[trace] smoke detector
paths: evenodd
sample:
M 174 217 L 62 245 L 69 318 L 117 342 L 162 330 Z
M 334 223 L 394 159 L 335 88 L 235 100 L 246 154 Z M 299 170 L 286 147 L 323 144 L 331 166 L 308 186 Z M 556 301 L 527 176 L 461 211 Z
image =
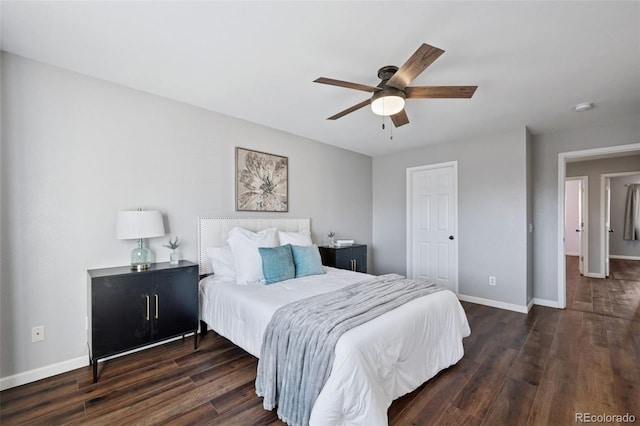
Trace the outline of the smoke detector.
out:
M 594 105 L 590 102 L 583 102 L 585 103 L 580 103 L 574 106 L 574 110 L 577 112 L 582 112 L 587 111 L 592 109 Z

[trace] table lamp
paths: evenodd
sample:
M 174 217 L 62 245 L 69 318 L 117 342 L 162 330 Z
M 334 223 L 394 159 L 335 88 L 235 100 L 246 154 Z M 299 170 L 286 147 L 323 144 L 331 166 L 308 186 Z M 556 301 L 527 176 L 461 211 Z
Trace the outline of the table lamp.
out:
M 138 245 L 131 253 L 131 269 L 139 271 L 148 269 L 151 263 L 151 253 L 149 249 L 145 247 L 143 239 L 162 236 L 165 234 L 163 219 L 161 214 L 157 211 L 144 211 L 140 209 L 136 211 L 118 211 L 116 235 L 117 239 L 138 239 Z

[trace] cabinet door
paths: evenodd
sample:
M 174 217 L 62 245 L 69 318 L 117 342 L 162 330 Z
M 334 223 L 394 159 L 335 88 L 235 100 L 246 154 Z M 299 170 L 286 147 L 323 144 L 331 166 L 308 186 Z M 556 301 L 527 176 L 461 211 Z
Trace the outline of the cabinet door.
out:
M 352 248 L 352 257 L 355 262 L 355 271 L 360 272 L 366 273 L 367 269 L 367 257 L 366 246 L 360 246 Z
M 154 323 L 153 336 L 154 340 L 180 335 L 196 330 L 198 325 L 197 267 L 190 267 L 173 270 L 169 270 L 154 274 L 153 292 L 151 296 L 153 300 Z
M 328 247 L 319 247 L 320 254 L 321 256 L 321 260 L 323 265 L 332 267 L 336 267 L 335 262 L 335 250 Z
M 340 248 L 335 250 L 335 267 L 338 268 L 352 270 L 352 248 Z
M 92 324 L 92 357 L 102 357 L 149 343 L 151 339 L 151 323 L 147 317 L 147 312 L 151 315 L 150 306 L 147 298 L 151 286 L 149 276 L 130 275 L 126 276 L 104 277 L 92 280 Z

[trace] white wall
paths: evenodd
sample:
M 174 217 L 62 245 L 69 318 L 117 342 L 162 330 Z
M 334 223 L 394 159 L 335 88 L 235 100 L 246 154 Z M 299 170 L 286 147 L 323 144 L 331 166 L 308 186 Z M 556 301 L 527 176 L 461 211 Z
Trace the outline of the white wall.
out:
M 557 249 L 558 235 L 558 154 L 604 147 L 640 143 L 640 112 L 636 110 L 631 116 L 595 126 L 541 135 L 534 135 L 532 152 L 534 184 L 533 191 L 534 215 L 534 297 L 541 300 L 558 301 L 558 253 Z M 592 183 L 590 178 L 589 187 Z
M 323 242 L 329 229 L 368 245 L 372 241 L 372 158 L 142 92 L 3 53 L 1 73 L 2 106 L 1 193 L 1 238 L 0 309 L 0 377 L 4 378 L 60 363 L 88 363 L 85 326 L 87 269 L 127 264 L 134 242 L 115 240 L 115 222 L 117 210 L 138 208 L 157 209 L 164 214 L 168 236 L 149 240 L 158 261 L 168 261 L 169 251 L 161 246 L 172 235 L 183 239 L 182 257 L 196 261 L 196 216 L 234 216 L 234 146 L 239 146 L 289 156 L 289 212 L 277 216 L 311 217 L 314 240 Z M 31 344 L 31 327 L 44 324 L 46 341 Z M 243 216 L 260 216 L 257 212 Z
M 579 242 L 580 242 L 579 233 L 575 231 L 580 228 L 580 208 L 579 195 L 581 184 L 580 180 L 567 180 L 565 184 L 565 254 L 575 256 L 579 255 L 580 251 Z
M 459 293 L 466 296 L 491 300 L 520 307 L 527 305 L 527 195 L 526 138 L 527 130 L 523 128 L 512 132 L 447 144 L 433 145 L 407 152 L 373 158 L 373 256 L 376 274 L 395 272 L 404 274 L 406 270 L 406 168 L 458 160 L 458 202 Z M 488 286 L 489 275 L 497 277 L 497 286 Z
M 604 274 L 603 268 L 602 249 L 604 243 L 602 229 L 602 214 L 601 175 L 609 173 L 630 172 L 640 171 L 640 155 L 629 155 L 627 156 L 595 160 L 572 162 L 566 165 L 566 177 L 583 176 L 588 176 L 589 182 L 588 206 L 589 248 L 589 264 L 586 273 L 600 275 Z M 620 228 L 613 233 L 621 235 L 622 229 Z M 613 217 L 618 215 L 614 212 L 615 208 L 611 211 Z

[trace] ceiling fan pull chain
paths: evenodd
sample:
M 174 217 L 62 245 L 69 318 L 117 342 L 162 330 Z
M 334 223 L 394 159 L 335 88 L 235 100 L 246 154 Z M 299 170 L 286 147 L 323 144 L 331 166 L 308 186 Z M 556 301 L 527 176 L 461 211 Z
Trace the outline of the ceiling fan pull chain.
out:
M 391 126 L 390 131 L 390 140 L 393 140 L 393 127 L 395 126 Z
M 382 118 L 382 130 L 386 129 L 385 128 L 385 116 L 381 116 Z

